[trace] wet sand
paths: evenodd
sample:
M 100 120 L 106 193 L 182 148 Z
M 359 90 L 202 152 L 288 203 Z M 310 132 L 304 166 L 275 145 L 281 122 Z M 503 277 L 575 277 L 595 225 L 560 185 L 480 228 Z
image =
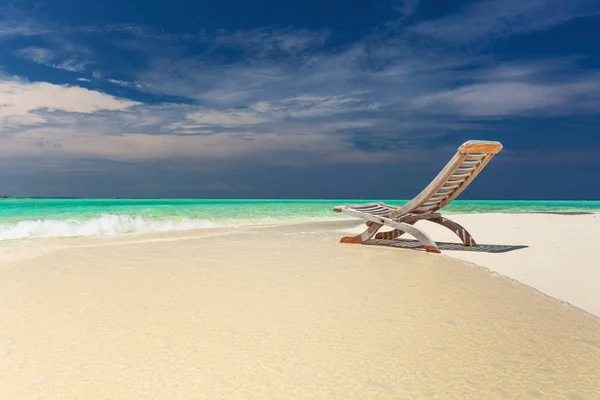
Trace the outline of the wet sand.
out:
M 509 279 L 455 259 L 399 248 L 337 244 L 341 229 L 352 227 L 345 222 L 257 228 L 223 229 L 148 236 L 61 240 L 62 248 L 37 257 L 0 262 L 0 399 L 433 399 L 600 399 L 600 320 Z

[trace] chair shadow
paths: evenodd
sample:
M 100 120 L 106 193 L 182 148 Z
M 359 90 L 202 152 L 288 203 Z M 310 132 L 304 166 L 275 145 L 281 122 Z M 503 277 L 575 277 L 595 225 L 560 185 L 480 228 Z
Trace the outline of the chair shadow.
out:
M 476 246 L 468 247 L 464 246 L 462 243 L 442 242 L 436 242 L 436 243 L 441 251 L 447 250 L 456 251 L 474 252 L 497 253 L 504 253 L 523 249 L 530 247 L 525 245 L 507 245 L 485 244 L 477 244 Z M 373 239 L 362 243 L 365 245 L 374 245 L 398 248 L 409 249 L 420 251 L 425 251 L 420 242 L 416 240 L 402 239 L 389 240 L 377 239 Z

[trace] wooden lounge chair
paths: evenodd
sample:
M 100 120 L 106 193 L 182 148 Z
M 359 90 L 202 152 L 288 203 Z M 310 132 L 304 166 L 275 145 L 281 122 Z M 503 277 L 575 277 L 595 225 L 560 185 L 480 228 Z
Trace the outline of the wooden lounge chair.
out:
M 498 142 L 471 140 L 461 145 L 454 156 L 431 183 L 418 195 L 402 207 L 396 207 L 381 202 L 339 206 L 334 207 L 332 211 L 345 213 L 366 220 L 367 229 L 359 235 L 351 237 L 345 237 L 341 238 L 341 243 L 363 243 L 376 235 L 376 239 L 385 239 L 390 240 L 407 233 L 419 240 L 427 252 L 440 253 L 439 249 L 435 242 L 424 232 L 412 225 L 421 220 L 425 220 L 439 224 L 448 228 L 457 234 L 465 246 L 476 246 L 475 242 L 467 230 L 458 224 L 442 216 L 437 211 L 443 208 L 458 196 L 473 180 L 489 162 L 502 148 L 502 144 Z M 384 225 L 392 227 L 392 231 L 375 234 Z

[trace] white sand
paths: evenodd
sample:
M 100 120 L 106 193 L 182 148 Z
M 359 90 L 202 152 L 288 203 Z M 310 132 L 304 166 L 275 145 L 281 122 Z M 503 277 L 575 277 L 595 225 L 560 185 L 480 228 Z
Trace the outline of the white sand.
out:
M 116 238 L 61 240 L 63 248 L 42 256 L 0 263 L 0 399 L 374 399 L 596 399 L 600 398 L 600 320 L 482 268 L 446 257 L 387 247 L 338 245 L 339 231 L 355 224 L 347 221 L 339 223 L 311 224 L 263 229 L 244 228 L 231 233 L 224 230 Z
M 480 265 L 500 274 L 511 278 L 551 296 L 600 317 L 600 214 L 574 215 L 540 214 L 467 214 L 447 216 L 462 225 L 470 232 L 479 245 L 490 245 L 492 250 L 498 250 L 498 245 L 523 245 L 529 247 L 503 253 L 495 253 L 475 251 L 459 247 L 458 251 L 442 249 L 442 254 Z M 418 226 L 422 228 L 436 241 L 460 243 L 459 239 L 449 230 L 433 223 L 419 222 Z M 354 232 L 362 231 L 362 227 L 350 230 Z

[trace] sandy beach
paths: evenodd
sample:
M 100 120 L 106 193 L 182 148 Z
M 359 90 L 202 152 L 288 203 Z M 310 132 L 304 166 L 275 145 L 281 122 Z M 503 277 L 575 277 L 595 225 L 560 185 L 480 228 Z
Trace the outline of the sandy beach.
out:
M 409 248 L 411 241 L 392 246 L 339 245 L 339 236 L 359 228 L 356 221 L 295 224 L 267 227 L 220 228 L 186 232 L 38 241 L 52 252 L 29 252 L 26 258 L 16 259 L 18 244 L 2 244 L 14 255 L 0 262 L 0 398 L 5 399 L 537 399 L 600 399 L 600 319 L 592 314 L 600 315 L 600 252 L 589 241 L 599 237 L 597 215 L 475 214 L 452 217 L 469 229 L 484 251 L 462 251 L 443 244 L 440 256 Z M 458 242 L 453 235 L 432 225 L 426 229 L 437 241 Z

